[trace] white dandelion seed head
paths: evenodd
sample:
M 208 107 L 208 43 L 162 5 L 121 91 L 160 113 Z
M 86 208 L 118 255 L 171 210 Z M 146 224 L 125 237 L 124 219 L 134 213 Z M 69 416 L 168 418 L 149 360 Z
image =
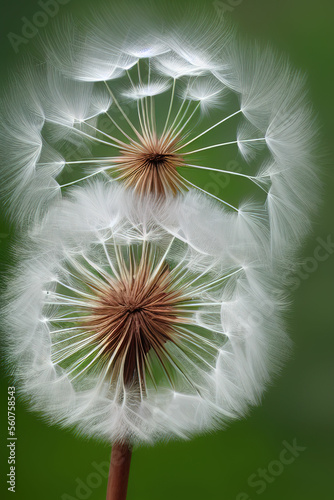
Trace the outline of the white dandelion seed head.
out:
M 8 290 L 9 302 L 4 316 L 8 333 L 8 351 L 18 386 L 35 410 L 41 411 L 53 423 L 75 427 L 83 434 L 108 440 L 151 443 L 158 439 L 184 438 L 216 427 L 218 423 L 242 416 L 250 404 L 256 404 L 271 374 L 279 368 L 288 344 L 280 318 L 280 307 L 272 265 L 264 265 L 265 247 L 262 253 L 251 232 L 247 242 L 227 211 L 213 206 L 202 196 L 191 192 L 185 197 L 163 199 L 149 198 L 143 201 L 115 183 L 95 182 L 84 188 L 73 188 L 71 197 L 52 209 L 27 244 L 17 277 L 11 281 Z M 218 231 L 206 226 L 210 217 L 218 226 Z M 203 218 L 193 219 L 200 211 Z
M 125 16 L 121 9 L 100 10 L 76 26 L 75 20 L 65 18 L 54 31 L 45 36 L 42 52 L 47 63 L 25 71 L 23 80 L 16 80 L 4 101 L 0 131 L 4 185 L 2 189 L 12 217 L 23 226 L 28 219 L 38 218 L 74 185 L 83 184 L 90 178 L 115 179 L 144 196 L 149 193 L 162 197 L 196 188 L 238 215 L 245 197 L 263 206 L 261 217 L 271 232 L 271 253 L 283 258 L 298 246 L 310 226 L 310 216 L 318 203 L 318 183 L 315 165 L 316 128 L 304 88 L 304 77 L 292 69 L 286 58 L 276 55 L 272 49 L 240 41 L 232 28 L 196 9 L 185 12 L 162 5 L 157 9 L 134 5 Z M 42 160 L 44 149 L 55 149 L 48 161 Z M 262 175 L 269 164 L 276 165 L 269 175 Z M 246 216 L 244 227 L 254 219 Z M 229 190 L 226 185 L 241 187 Z

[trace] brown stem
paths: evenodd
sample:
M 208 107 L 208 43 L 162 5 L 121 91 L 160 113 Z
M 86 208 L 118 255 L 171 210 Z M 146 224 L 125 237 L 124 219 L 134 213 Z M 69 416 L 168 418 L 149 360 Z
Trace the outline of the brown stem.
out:
M 132 450 L 127 444 L 115 443 L 112 447 L 111 459 L 108 482 L 106 500 L 126 500 L 127 490 Z

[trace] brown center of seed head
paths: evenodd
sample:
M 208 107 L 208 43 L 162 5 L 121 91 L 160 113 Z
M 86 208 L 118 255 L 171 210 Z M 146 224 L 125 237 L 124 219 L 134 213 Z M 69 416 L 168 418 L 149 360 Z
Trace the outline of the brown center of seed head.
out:
M 132 258 L 129 265 L 120 270 L 120 279 L 108 278 L 108 283 L 100 289 L 95 289 L 96 300 L 90 309 L 90 313 L 83 325 L 94 333 L 94 338 L 103 348 L 103 354 L 106 363 L 110 364 L 110 374 L 111 380 L 117 380 L 121 377 L 125 386 L 135 383 L 145 387 L 145 375 L 147 363 L 147 356 L 150 351 L 156 355 L 163 367 L 168 357 L 166 346 L 167 341 L 176 342 L 177 338 L 176 325 L 184 322 L 185 318 L 178 311 L 180 304 L 184 303 L 181 293 L 172 289 L 170 272 L 166 263 L 162 264 L 157 268 L 152 268 L 143 255 L 138 264 Z
M 179 142 L 178 138 L 171 139 L 168 135 L 163 136 L 159 139 L 153 135 L 149 137 L 141 137 L 139 142 L 133 142 L 128 145 L 121 148 L 121 156 L 115 158 L 117 179 L 124 180 L 126 187 L 133 188 L 139 195 L 152 194 L 165 197 L 169 194 L 175 195 L 186 188 L 186 184 L 184 180 L 178 172 L 177 167 L 185 166 L 182 156 L 176 152 Z

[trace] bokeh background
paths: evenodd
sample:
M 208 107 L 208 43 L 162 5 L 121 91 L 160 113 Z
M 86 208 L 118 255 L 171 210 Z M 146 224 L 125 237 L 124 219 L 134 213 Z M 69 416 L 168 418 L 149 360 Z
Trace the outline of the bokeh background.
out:
M 289 55 L 292 63 L 308 74 L 310 94 L 322 129 L 322 148 L 325 152 L 323 206 L 301 256 L 301 274 L 296 276 L 292 286 L 293 301 L 288 320 L 289 329 L 294 343 L 294 354 L 281 375 L 268 390 L 261 405 L 251 411 L 247 419 L 232 423 L 227 429 L 186 442 L 159 444 L 152 448 L 134 449 L 128 500 L 202 499 L 215 500 L 332 500 L 334 496 L 334 334 L 334 250 L 327 252 L 327 258 L 319 262 L 313 255 L 321 240 L 334 242 L 334 178 L 330 161 L 334 156 L 334 99 L 334 39 L 333 35 L 334 7 L 332 0 L 224 0 L 217 2 L 201 1 L 207 10 L 217 12 L 228 11 L 244 34 L 270 44 Z M 108 445 L 78 438 L 68 431 L 48 426 L 17 400 L 16 500 L 101 500 L 105 497 L 106 479 L 110 450 Z M 2 0 L 0 8 L 0 39 L 1 65 L 5 72 L 22 53 L 16 54 L 7 37 L 10 32 L 20 35 L 25 17 L 29 20 L 41 9 L 38 0 Z M 7 394 L 8 380 L 2 368 L 0 394 L 0 433 L 1 441 L 0 498 L 13 498 L 13 494 L 7 492 Z M 0 228 L 0 255 L 4 273 L 11 262 L 10 250 L 13 232 L 2 216 Z M 81 11 L 95 2 L 84 0 L 63 1 L 59 11 Z M 290 464 L 280 465 L 279 460 L 286 443 L 299 446 Z M 19 52 L 29 51 L 28 45 Z M 116 0 L 108 0 L 111 7 Z M 185 4 L 191 0 L 179 0 Z

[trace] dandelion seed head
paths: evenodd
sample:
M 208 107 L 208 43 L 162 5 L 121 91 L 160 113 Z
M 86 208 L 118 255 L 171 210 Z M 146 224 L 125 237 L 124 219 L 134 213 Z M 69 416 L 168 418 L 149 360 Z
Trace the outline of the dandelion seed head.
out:
M 212 207 L 205 198 L 189 192 L 181 197 L 143 199 L 114 183 L 95 182 L 84 188 L 73 188 L 70 199 L 63 200 L 54 208 L 26 244 L 25 256 L 17 276 L 11 283 L 5 321 L 8 331 L 7 348 L 18 386 L 33 408 L 47 416 L 51 422 L 75 427 L 84 435 L 99 436 L 110 441 L 151 442 L 157 439 L 181 438 L 216 427 L 217 422 L 238 416 L 257 400 L 264 388 L 270 373 L 281 363 L 282 355 L 267 363 L 267 350 L 284 348 L 287 342 L 277 311 L 268 318 L 264 309 L 274 300 L 270 274 L 258 265 L 259 248 L 254 246 L 254 237 L 250 232 L 247 239 L 232 225 L 230 214 Z M 220 221 L 222 231 L 208 233 L 206 220 L 209 215 Z M 196 221 L 184 217 L 192 206 L 204 216 Z M 250 313 L 258 310 L 264 319 L 260 325 L 249 321 Z M 229 353 L 229 365 L 224 364 L 221 352 Z M 194 419 L 194 408 L 201 418 Z M 239 255 L 232 250 L 236 247 L 240 249 Z
M 195 188 L 237 215 L 244 196 L 236 197 L 233 193 L 245 193 L 264 207 L 263 222 L 272 233 L 271 251 L 282 256 L 296 248 L 309 228 L 309 218 L 317 203 L 317 185 L 314 150 L 316 130 L 304 87 L 304 77 L 292 69 L 289 63 L 270 49 L 240 41 L 232 28 L 194 9 L 184 17 L 176 7 L 172 23 L 163 13 L 165 7 L 146 9 L 133 5 L 127 16 L 116 7 L 112 14 L 100 11 L 81 23 L 80 29 L 65 19 L 46 39 L 41 51 L 47 63 L 36 66 L 33 61 L 22 73 L 24 86 L 16 79 L 5 101 L 0 134 L 3 150 L 4 196 L 13 217 L 21 224 L 40 217 L 75 185 L 81 185 L 93 178 L 119 180 L 127 189 L 164 198 Z M 286 206 L 294 206 L 296 217 L 291 218 L 288 230 L 283 229 Z M 274 163 L 279 174 L 265 180 L 263 173 L 267 165 Z M 305 196 L 311 181 L 315 188 Z

